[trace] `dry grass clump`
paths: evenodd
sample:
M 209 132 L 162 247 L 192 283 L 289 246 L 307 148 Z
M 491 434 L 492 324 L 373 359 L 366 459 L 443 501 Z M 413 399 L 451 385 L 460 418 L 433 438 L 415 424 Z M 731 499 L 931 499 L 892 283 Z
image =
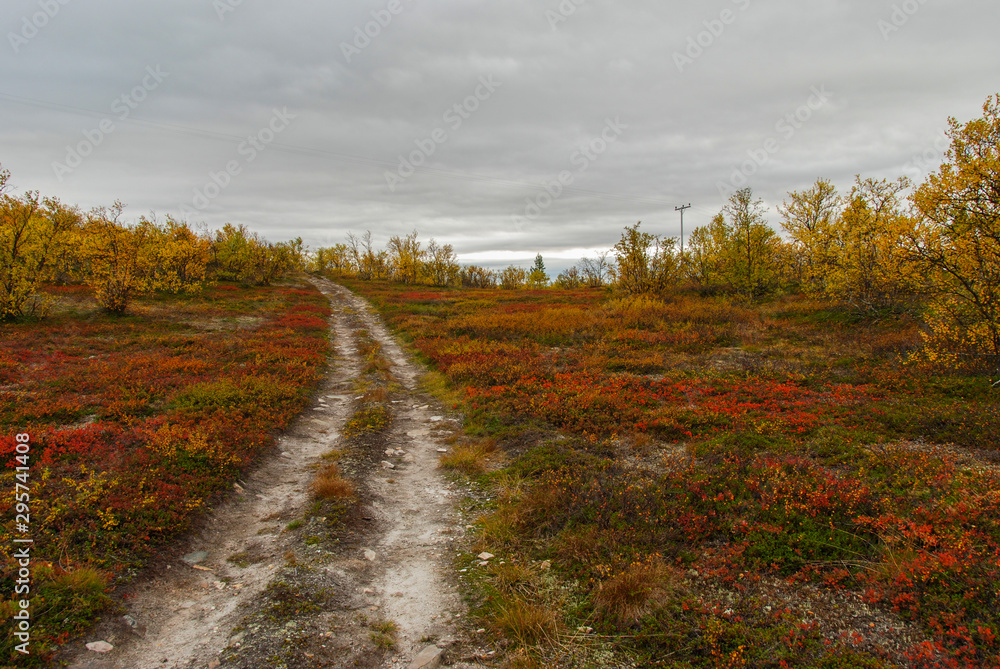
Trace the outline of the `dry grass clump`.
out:
M 523 539 L 520 533 L 521 518 L 516 508 L 509 506 L 504 506 L 494 512 L 486 515 L 479 519 L 477 528 L 478 534 L 477 547 L 483 550 L 496 551 L 508 549 L 518 546 Z
M 389 394 L 388 389 L 384 386 L 372 386 L 365 391 L 362 397 L 362 404 L 377 404 L 384 403 L 388 400 Z
M 511 563 L 490 565 L 491 584 L 505 596 L 526 596 L 537 590 L 538 586 L 536 582 L 535 575 L 531 568 L 523 564 Z
M 666 569 L 658 562 L 650 563 L 633 563 L 619 573 L 600 584 L 595 595 L 595 602 L 598 611 L 604 619 L 620 627 L 633 624 L 649 610 L 649 606 L 664 592 L 667 575 Z
M 496 438 L 485 438 L 472 442 L 459 444 L 441 458 L 440 463 L 443 468 L 457 470 L 470 475 L 480 474 L 486 471 L 489 458 L 497 449 Z
M 311 485 L 311 489 L 315 497 L 325 499 L 343 499 L 350 498 L 354 493 L 354 485 L 342 476 L 337 464 L 328 464 L 321 468 Z
M 530 647 L 542 644 L 553 644 L 558 638 L 558 626 L 556 612 L 549 608 L 527 602 L 520 598 L 514 597 L 497 606 L 494 622 L 507 638 L 514 640 L 517 644 L 523 647 Z
M 388 377 L 391 366 L 389 362 L 382 354 L 382 347 L 380 343 L 369 337 L 371 336 L 364 330 L 359 331 L 360 342 L 357 347 L 358 351 L 364 360 L 364 365 L 362 370 L 362 374 L 369 375 L 380 375 Z
M 573 563 L 588 563 L 595 559 L 596 552 L 600 550 L 601 538 L 598 529 L 592 526 L 581 527 L 564 530 L 553 543 L 552 548 L 558 561 Z

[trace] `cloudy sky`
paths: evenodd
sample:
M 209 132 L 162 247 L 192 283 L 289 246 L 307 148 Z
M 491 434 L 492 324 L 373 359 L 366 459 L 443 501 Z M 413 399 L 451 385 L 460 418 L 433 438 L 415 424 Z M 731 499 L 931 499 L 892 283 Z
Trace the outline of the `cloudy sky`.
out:
M 228 221 L 245 224 L 274 240 L 300 236 L 313 247 L 342 241 L 348 231 L 372 230 L 377 242 L 412 230 L 454 245 L 466 261 L 543 254 L 554 259 L 613 244 L 623 227 L 642 219 L 644 230 L 675 237 L 680 231 L 676 205 L 693 204 L 685 214 L 685 233 L 720 210 L 726 189 L 749 184 L 770 208 L 771 223 L 785 194 L 825 177 L 848 189 L 855 175 L 920 179 L 940 162 L 947 117 L 977 118 L 987 96 L 1000 91 L 1000 3 L 992 0 L 362 0 L 334 3 L 300 0 L 5 0 L 0 10 L 0 161 L 18 190 L 36 189 L 87 209 L 121 199 L 132 217 L 154 212 L 216 227 Z

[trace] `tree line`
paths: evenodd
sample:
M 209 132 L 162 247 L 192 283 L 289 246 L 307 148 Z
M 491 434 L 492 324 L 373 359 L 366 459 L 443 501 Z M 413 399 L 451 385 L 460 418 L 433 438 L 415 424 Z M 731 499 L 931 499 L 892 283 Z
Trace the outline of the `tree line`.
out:
M 52 304 L 52 298 L 39 288 L 42 284 L 90 286 L 99 305 L 110 313 L 123 314 L 136 296 L 158 291 L 193 294 L 214 280 L 232 280 L 264 286 L 287 273 L 305 266 L 305 252 L 301 239 L 273 244 L 244 227 L 228 224 L 213 234 L 193 230 L 188 224 L 168 217 L 162 222 L 144 216 L 131 226 L 122 221 L 123 205 L 119 203 L 85 212 L 32 190 L 17 197 L 7 192 L 10 173 L 0 169 L 0 320 L 45 316 Z
M 509 289 L 557 287 L 572 288 L 583 286 L 601 287 L 609 284 L 612 266 L 609 252 L 600 253 L 594 258 L 584 258 L 579 265 L 560 275 L 553 283 L 547 273 L 542 256 L 538 255 L 531 270 L 513 264 L 501 270 L 495 270 L 476 265 L 460 265 L 452 244 L 438 244 L 432 237 L 425 247 L 416 230 L 403 237 L 393 235 L 383 249 L 375 249 L 371 230 L 359 235 L 349 233 L 346 242 L 325 248 L 320 248 L 309 254 L 308 268 L 314 272 L 338 278 L 351 277 L 366 280 L 379 280 L 444 287 L 490 288 Z

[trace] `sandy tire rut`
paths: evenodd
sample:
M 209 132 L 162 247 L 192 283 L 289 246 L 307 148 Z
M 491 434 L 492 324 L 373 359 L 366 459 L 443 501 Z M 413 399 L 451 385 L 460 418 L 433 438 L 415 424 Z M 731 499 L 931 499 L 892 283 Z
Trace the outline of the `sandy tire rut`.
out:
M 439 450 L 458 425 L 416 387 L 420 370 L 410 361 L 364 300 L 332 282 L 315 278 L 314 283 L 331 301 L 334 352 L 327 375 L 309 407 L 278 440 L 278 448 L 236 487 L 232 496 L 212 510 L 196 531 L 127 588 L 124 611 L 106 617 L 89 635 L 66 649 L 60 661 L 75 669 L 213 668 L 218 667 L 383 667 L 436 666 L 472 667 L 477 653 L 462 626 L 466 612 L 452 573 L 452 558 L 465 533 L 455 504 L 467 491 L 444 478 L 438 469 Z M 355 345 L 362 330 L 379 342 L 400 389 L 390 396 L 393 419 L 389 429 L 360 452 L 349 448 L 340 464 L 357 488 L 360 502 L 352 508 L 334 538 L 320 539 L 323 518 L 309 517 L 309 485 L 324 454 L 339 447 L 342 429 L 358 404 L 354 384 L 363 366 Z M 391 621 L 396 627 L 394 647 L 374 642 L 377 621 Z M 87 650 L 83 644 L 99 640 L 110 642 L 115 649 L 105 654 Z M 304 527 L 289 532 L 288 523 L 304 519 Z

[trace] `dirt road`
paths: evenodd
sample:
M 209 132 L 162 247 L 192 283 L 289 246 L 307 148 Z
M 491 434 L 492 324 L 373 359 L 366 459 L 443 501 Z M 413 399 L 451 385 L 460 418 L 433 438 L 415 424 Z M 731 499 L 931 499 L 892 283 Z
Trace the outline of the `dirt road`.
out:
M 314 281 L 330 299 L 333 311 L 331 326 L 335 352 L 328 375 L 312 403 L 279 440 L 277 450 L 235 488 L 233 496 L 213 510 L 197 531 L 128 588 L 123 611 L 111 616 L 65 653 L 62 660 L 75 669 L 197 668 L 214 667 L 430 667 L 447 660 L 454 667 L 472 667 L 477 654 L 463 628 L 464 606 L 454 582 L 452 559 L 465 531 L 455 504 L 467 491 L 443 478 L 436 464 L 457 424 L 416 387 L 420 370 L 410 361 L 363 300 L 327 280 Z M 358 350 L 361 337 L 377 340 L 396 384 L 385 400 L 394 417 L 386 431 L 361 439 L 347 439 L 342 430 L 359 405 L 357 380 L 365 364 Z M 355 486 L 358 502 L 337 520 L 319 516 L 308 488 L 324 456 L 339 450 L 340 467 Z M 103 641 L 114 647 L 108 653 L 87 649 L 84 644 Z

